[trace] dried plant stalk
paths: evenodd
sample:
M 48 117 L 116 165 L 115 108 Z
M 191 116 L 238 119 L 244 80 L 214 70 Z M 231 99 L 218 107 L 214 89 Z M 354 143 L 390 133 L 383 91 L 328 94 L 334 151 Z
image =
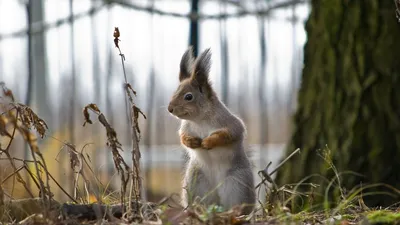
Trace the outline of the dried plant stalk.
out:
M 140 130 L 138 122 L 139 115 L 142 115 L 146 120 L 146 117 L 139 107 L 134 103 L 132 95 L 136 96 L 136 92 L 128 82 L 127 79 L 124 62 L 126 57 L 122 53 L 118 43 L 119 43 L 120 31 L 116 26 L 113 34 L 115 47 L 119 50 L 119 54 L 121 58 L 121 62 L 123 70 L 125 84 L 124 85 L 125 93 L 129 100 L 130 106 L 131 127 L 132 133 L 132 148 L 131 152 L 132 158 L 132 177 L 129 195 L 129 204 L 128 211 L 123 217 L 128 223 L 135 222 L 142 222 L 143 216 L 140 209 L 139 202 L 141 199 L 141 195 L 142 183 L 140 174 L 140 161 L 141 155 L 139 147 L 140 135 Z M 132 201 L 134 204 L 133 206 Z
M 106 130 L 107 140 L 107 146 L 109 146 L 112 152 L 114 163 L 114 165 L 121 177 L 121 204 L 124 205 L 124 198 L 126 191 L 127 185 L 129 181 L 130 168 L 124 160 L 122 156 L 120 155 L 119 150 L 123 151 L 120 143 L 117 137 L 117 133 L 115 131 L 108 122 L 103 113 L 99 109 L 96 104 L 91 103 L 84 107 L 83 113 L 85 120 L 83 127 L 87 123 L 92 124 L 88 110 L 90 110 L 98 115 L 98 119 L 100 123 L 104 126 Z
M 4 83 L 2 81 L 0 85 L 3 91 L 4 100 L 8 99 L 10 101 L 7 105 L 11 106 L 11 109 L 5 109 L 5 111 L 2 115 L 0 126 L 1 136 L 7 136 L 11 138 L 10 142 L 6 149 L 1 149 L 1 153 L 5 153 L 10 162 L 13 167 L 14 171 L 18 171 L 9 153 L 9 148 L 14 137 L 16 129 L 22 136 L 28 145 L 35 163 L 34 163 L 40 190 L 39 196 L 41 197 L 45 209 L 44 214 L 46 217 L 51 205 L 50 202 L 53 195 L 50 190 L 49 180 L 50 180 L 47 166 L 42 154 L 39 149 L 36 136 L 31 130 L 33 128 L 38 132 L 41 138 L 43 138 L 48 127 L 44 120 L 39 117 L 31 108 L 23 104 L 15 102 L 15 99 L 11 90 L 7 89 Z M 32 197 L 33 196 L 26 184 L 22 179 L 18 172 L 16 172 L 18 181 L 22 183 Z M 40 176 L 41 172 L 39 168 L 39 163 L 41 164 L 46 176 L 46 184 Z M 8 123 L 13 124 L 13 130 L 12 135 L 5 131 Z M 36 156 L 40 157 L 39 161 Z
M 17 181 L 21 183 L 29 195 L 29 196 L 33 198 L 34 196 L 32 192 L 29 188 L 25 181 L 23 179 L 9 151 L 9 149 L 14 139 L 15 134 L 16 130 L 16 126 L 13 126 L 13 130 L 11 134 L 10 135 L 10 140 L 7 145 L 6 148 L 2 149 L 0 146 L 0 155 L 3 154 L 5 154 L 7 159 L 9 162 L 14 171 L 16 171 L 15 174 L 17 178 Z M 6 131 L 6 128 L 10 120 L 7 118 L 5 117 L 9 115 L 8 114 L 4 115 L 1 116 L 4 116 L 4 121 L 8 121 L 3 124 L 0 124 L 0 130 L 4 130 Z M 0 136 L 8 136 L 7 134 L 8 132 L 2 132 L 4 133 L 0 133 Z M 18 111 L 16 115 L 18 118 Z

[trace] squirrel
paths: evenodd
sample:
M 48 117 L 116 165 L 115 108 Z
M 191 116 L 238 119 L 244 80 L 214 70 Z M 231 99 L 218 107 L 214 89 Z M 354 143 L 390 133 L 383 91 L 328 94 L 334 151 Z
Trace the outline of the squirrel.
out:
M 179 132 L 180 141 L 188 154 L 189 158 L 185 171 L 181 196 L 182 204 L 185 208 L 192 203 L 195 198 L 200 198 L 205 205 L 215 204 L 227 209 L 237 206 L 243 206 L 241 214 L 249 214 L 254 209 L 255 201 L 254 177 L 251 168 L 251 164 L 245 152 L 244 139 L 247 131 L 243 121 L 235 115 L 220 101 L 209 80 L 209 74 L 211 66 L 211 51 L 209 47 L 195 59 L 193 55 L 193 49 L 191 45 L 184 53 L 181 59 L 179 77 L 180 84 L 174 93 L 168 106 L 169 113 L 181 120 Z

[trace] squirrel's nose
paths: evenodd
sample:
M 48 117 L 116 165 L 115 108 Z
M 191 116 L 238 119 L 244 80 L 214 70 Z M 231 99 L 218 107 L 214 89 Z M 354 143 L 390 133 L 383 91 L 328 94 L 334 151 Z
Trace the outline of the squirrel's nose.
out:
M 170 104 L 168 107 L 168 110 L 171 114 L 173 112 L 173 108 Z

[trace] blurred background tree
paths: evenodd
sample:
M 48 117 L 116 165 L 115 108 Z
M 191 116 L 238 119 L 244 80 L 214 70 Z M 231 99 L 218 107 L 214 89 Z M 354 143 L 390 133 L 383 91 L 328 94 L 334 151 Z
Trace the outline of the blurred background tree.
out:
M 296 148 L 301 148 L 301 154 L 294 157 L 279 171 L 276 179 L 278 184 L 296 183 L 310 174 L 320 174 L 329 179 L 333 179 L 335 175 L 317 150 L 326 148 L 330 149 L 332 162 L 339 173 L 348 171 L 359 172 L 362 176 L 351 174 L 339 174 L 344 193 L 355 186 L 383 182 L 396 188 L 400 188 L 400 124 L 400 92 L 398 88 L 400 84 L 399 74 L 400 70 L 400 25 L 395 15 L 395 6 L 393 1 L 366 1 L 362 0 L 352 1 L 344 0 L 330 1 L 312 0 L 311 5 L 311 13 L 306 25 L 306 30 L 308 39 L 304 49 L 304 65 L 301 85 L 298 97 L 298 107 L 294 117 L 294 129 L 286 154 L 290 154 Z M 364 200 L 367 205 L 390 205 L 400 198 L 376 193 L 371 196 L 365 196 Z M 313 177 L 306 181 L 321 185 L 319 190 L 324 191 L 328 183 L 319 177 Z M 340 197 L 338 190 L 330 192 L 331 201 Z M 387 188 L 379 187 L 380 191 L 388 191 Z M 323 197 L 317 197 L 316 201 L 320 203 Z M 363 191 L 369 192 L 377 188 Z
M 121 33 L 120 47 L 126 58 L 125 67 L 128 81 L 137 92 L 135 102 L 147 116 L 147 120 L 138 120 L 143 134 L 141 144 L 143 175 L 145 190 L 143 197 L 150 201 L 158 201 L 166 196 L 180 191 L 182 170 L 185 162 L 185 155 L 177 134 L 180 122 L 169 114 L 166 107 L 178 84 L 179 62 L 183 52 L 192 44 L 196 53 L 210 47 L 213 53 L 213 62 L 210 77 L 218 94 L 231 110 L 245 121 L 255 174 L 269 162 L 277 163 L 290 136 L 291 117 L 297 104 L 296 97 L 300 81 L 303 47 L 306 38 L 304 24 L 309 14 L 309 0 L 156 0 L 78 0 L 50 1 L 38 0 L 0 1 L 0 79 L 12 90 L 17 101 L 28 104 L 50 127 L 44 140 L 39 139 L 40 148 L 54 177 L 70 194 L 74 192 L 75 172 L 71 169 L 69 149 L 65 144 L 69 143 L 89 157 L 96 175 L 103 184 L 92 181 L 91 192 L 105 198 L 112 198 L 119 189 L 119 179 L 114 169 L 111 154 L 106 144 L 106 132 L 99 123 L 83 127 L 82 108 L 89 103 L 96 103 L 117 133 L 124 150 L 123 157 L 129 162 L 132 142 L 125 94 L 122 87 L 124 80 L 119 53 L 113 42 L 113 30 L 118 26 Z M 14 186 L 13 170 L 0 153 L 0 180 L 10 177 L 2 188 L 14 198 L 28 197 L 27 193 L 17 182 Z M 31 154 L 19 136 L 10 147 L 13 157 L 30 160 Z M 57 200 L 65 201 L 70 199 L 55 186 L 52 190 Z M 27 172 L 21 171 L 35 193 L 39 193 Z M 0 139 L 1 146 L 7 146 L 9 139 Z

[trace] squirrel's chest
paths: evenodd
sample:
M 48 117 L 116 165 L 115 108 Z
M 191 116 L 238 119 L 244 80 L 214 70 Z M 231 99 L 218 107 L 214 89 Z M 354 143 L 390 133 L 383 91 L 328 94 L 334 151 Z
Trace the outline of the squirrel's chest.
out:
M 193 133 L 193 135 L 198 137 L 202 139 L 203 139 L 209 136 L 209 135 L 217 130 L 218 129 L 214 127 L 209 125 L 205 125 L 199 126 L 195 125 L 190 127 L 190 133 Z
M 213 183 L 220 181 L 226 177 L 226 173 L 232 166 L 231 162 L 233 154 L 232 149 L 228 147 L 224 147 L 216 147 L 210 150 L 200 149 L 195 149 L 185 148 L 189 151 L 190 159 L 191 161 L 195 161 L 197 165 L 200 165 L 202 170 L 209 181 Z M 203 139 L 209 136 L 220 128 L 204 124 L 200 125 L 194 124 L 187 130 L 190 135 Z

